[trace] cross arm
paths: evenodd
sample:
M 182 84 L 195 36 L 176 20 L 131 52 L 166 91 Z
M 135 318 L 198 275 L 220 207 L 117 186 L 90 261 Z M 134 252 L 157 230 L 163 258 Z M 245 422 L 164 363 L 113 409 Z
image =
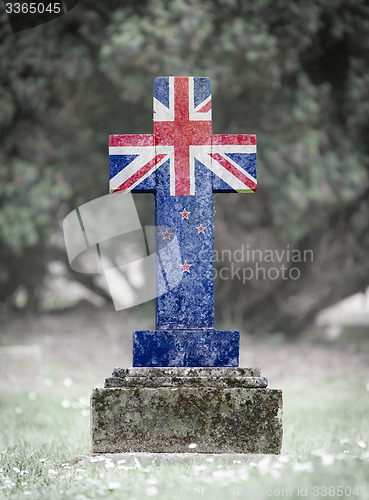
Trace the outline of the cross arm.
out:
M 212 135 L 211 162 L 209 167 L 213 174 L 213 192 L 227 192 L 250 193 L 255 192 L 257 188 L 257 173 L 256 150 L 256 136 L 252 134 L 218 135 Z
M 127 134 L 123 135 L 109 135 L 109 155 L 110 177 L 110 192 L 154 192 L 156 187 L 155 171 L 158 166 L 158 159 L 155 153 L 155 138 L 153 134 L 142 134 L 132 135 Z

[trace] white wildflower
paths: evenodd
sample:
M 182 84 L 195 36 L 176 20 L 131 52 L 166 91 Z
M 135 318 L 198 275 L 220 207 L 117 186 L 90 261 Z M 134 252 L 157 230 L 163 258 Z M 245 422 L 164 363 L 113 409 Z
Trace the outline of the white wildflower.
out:
M 207 470 L 207 465 L 203 464 L 198 464 L 193 465 L 193 470 L 197 472 L 200 471 Z
M 159 490 L 154 486 L 150 486 L 150 487 L 146 489 L 146 495 L 149 496 L 156 496 L 158 494 Z
M 310 462 L 300 463 L 302 462 L 297 462 L 292 465 L 292 469 L 297 472 L 313 472 L 314 470 L 313 464 Z
M 335 461 L 335 457 L 333 455 L 327 454 L 325 454 L 321 456 L 321 462 L 323 466 L 328 466 L 332 465 Z
M 248 467 L 243 467 L 238 470 L 238 476 L 241 481 L 247 481 L 249 478 L 249 472 L 247 468 Z
M 197 445 L 196 443 L 192 443 L 188 445 L 188 448 L 190 449 L 194 449 L 198 446 Z
M 257 463 L 257 467 L 262 475 L 263 474 L 268 473 L 272 458 L 269 456 L 265 456 Z
M 63 385 L 66 387 L 71 387 L 73 385 L 73 381 L 72 379 L 68 377 L 63 380 Z
M 335 459 L 338 460 L 346 460 L 346 458 L 347 458 L 345 453 L 337 453 L 339 454 L 335 455 Z
M 15 411 L 16 414 L 21 414 L 23 410 L 22 409 L 22 408 L 18 406 L 19 407 L 16 407 L 14 411 Z
M 212 476 L 215 478 L 223 479 L 224 478 L 229 477 L 230 474 L 234 475 L 234 471 L 232 471 L 224 469 L 221 469 L 213 471 Z
M 108 489 L 111 491 L 118 489 L 121 487 L 120 483 L 115 481 L 116 482 L 110 482 L 108 485 Z
M 276 479 L 280 478 L 281 476 L 281 472 L 277 469 L 271 469 L 270 473 L 273 478 Z
M 316 449 L 311 452 L 311 455 L 317 456 L 321 456 L 325 454 L 325 450 L 321 449 Z
M 89 398 L 85 397 L 80 397 L 79 396 L 78 401 L 81 407 L 89 407 L 90 405 L 90 403 Z
M 358 443 L 357 443 L 360 448 L 364 449 L 368 446 L 367 445 L 364 441 L 360 440 L 359 439 Z

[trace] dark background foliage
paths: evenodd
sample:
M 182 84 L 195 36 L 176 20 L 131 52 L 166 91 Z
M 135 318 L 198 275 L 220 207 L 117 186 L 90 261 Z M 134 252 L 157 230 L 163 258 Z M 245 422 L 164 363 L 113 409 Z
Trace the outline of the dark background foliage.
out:
M 300 269 L 300 280 L 220 280 L 216 281 L 216 308 L 219 322 L 231 322 L 251 333 L 279 331 L 293 334 L 306 327 L 320 309 L 368 286 L 369 210 L 369 7 L 364 0 L 310 0 L 305 2 L 275 1 L 212 0 L 82 1 L 70 12 L 55 21 L 13 35 L 4 12 L 0 17 L 0 134 L 0 299 L 3 310 L 18 306 L 14 298 L 21 288 L 26 294 L 25 309 L 39 310 L 41 292 L 52 262 L 60 261 L 69 269 L 61 238 L 61 222 L 66 214 L 79 205 L 107 193 L 108 166 L 107 145 L 109 133 L 152 133 L 152 83 L 157 75 L 204 75 L 213 78 L 213 132 L 218 133 L 257 133 L 259 190 L 255 196 L 215 195 L 215 248 L 232 250 L 248 245 L 250 249 L 312 249 L 315 261 L 286 264 Z M 152 199 L 145 195 L 137 198 L 144 224 Z M 98 291 L 94 277 L 73 273 L 73 277 Z

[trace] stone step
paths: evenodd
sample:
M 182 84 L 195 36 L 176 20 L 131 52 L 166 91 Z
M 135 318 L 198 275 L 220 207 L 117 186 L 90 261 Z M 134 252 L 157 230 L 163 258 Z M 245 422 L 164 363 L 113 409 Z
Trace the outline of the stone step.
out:
M 115 368 L 113 372 L 113 377 L 124 377 L 128 376 L 135 377 L 187 377 L 191 376 L 198 377 L 260 377 L 261 373 L 260 368 L 238 367 L 131 367 L 127 368 Z
M 180 377 L 174 376 L 160 377 L 128 376 L 123 377 L 110 377 L 105 380 L 105 388 L 124 387 L 144 387 L 148 388 L 165 387 L 230 387 L 235 388 L 239 387 L 254 388 L 266 388 L 268 384 L 268 380 L 264 377 L 238 377 L 234 376 L 222 377 L 198 377 L 194 376 Z

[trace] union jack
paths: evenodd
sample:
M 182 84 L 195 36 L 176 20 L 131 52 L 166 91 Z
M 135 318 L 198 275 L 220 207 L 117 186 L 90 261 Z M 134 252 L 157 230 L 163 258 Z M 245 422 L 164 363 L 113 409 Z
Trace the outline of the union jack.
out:
M 255 192 L 257 187 L 256 172 L 256 136 L 248 134 L 226 135 L 211 135 L 211 86 L 210 79 L 205 77 L 157 77 L 154 84 L 154 134 L 124 135 L 111 135 L 109 141 L 110 167 L 110 191 L 154 192 L 156 188 L 156 170 L 169 162 L 169 194 L 173 196 L 195 195 L 195 162 L 198 161 L 213 173 L 213 191 Z

